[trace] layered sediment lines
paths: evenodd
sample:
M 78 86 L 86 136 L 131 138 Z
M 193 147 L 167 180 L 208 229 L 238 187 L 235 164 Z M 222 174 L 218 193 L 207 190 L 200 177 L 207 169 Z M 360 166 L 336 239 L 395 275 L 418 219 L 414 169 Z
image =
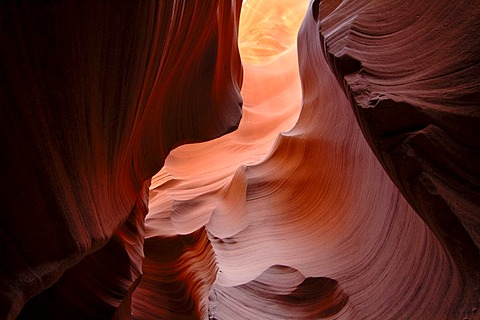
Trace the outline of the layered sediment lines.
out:
M 480 146 L 478 138 L 480 134 L 480 39 L 476 36 L 480 31 L 480 1 L 424 1 L 390 1 L 319 1 L 314 4 L 314 15 L 317 20 L 322 45 L 331 66 L 352 104 L 355 115 L 370 146 L 389 175 L 413 207 L 453 257 L 470 289 L 476 292 L 479 301 L 480 254 Z M 472 309 L 478 308 L 478 300 Z
M 216 284 L 212 289 L 210 307 L 211 313 L 218 319 L 234 319 L 239 318 L 252 319 L 263 318 L 282 319 L 286 318 L 295 319 L 323 319 L 335 316 L 343 309 L 348 302 L 348 298 L 336 281 L 328 278 L 306 278 L 298 271 L 289 267 L 276 265 L 269 268 L 257 278 L 249 283 L 233 287 L 223 287 Z
M 242 91 L 244 101 L 242 121 L 236 131 L 217 139 L 197 144 L 189 144 L 177 148 L 170 153 L 163 168 L 152 180 L 149 207 L 150 213 L 146 219 L 147 237 L 181 234 L 190 234 L 210 221 L 225 232 L 230 228 L 242 228 L 242 208 L 245 204 L 245 186 L 241 187 L 241 181 L 245 179 L 242 167 L 260 162 L 267 156 L 279 132 L 288 130 L 293 126 L 299 113 L 301 101 L 300 80 L 298 73 L 296 45 L 292 47 L 272 62 L 260 65 L 244 65 L 244 84 Z M 225 206 L 236 206 L 232 202 L 238 204 L 238 208 L 227 207 L 218 209 L 212 221 L 212 210 L 225 198 Z M 233 213 L 236 217 L 235 221 L 231 221 Z M 227 215 L 226 220 L 221 221 L 223 215 Z
M 262 14 L 257 7 L 268 3 L 255 2 L 248 10 L 244 5 L 243 9 L 257 15 L 269 28 L 263 32 L 265 36 L 255 39 L 255 45 L 269 48 L 264 55 L 251 56 L 247 47 L 240 48 L 241 53 L 253 62 L 243 62 L 244 80 L 242 89 L 243 105 L 243 115 L 238 130 L 214 140 L 198 144 L 184 145 L 172 151 L 166 161 L 164 168 L 152 179 L 150 194 L 149 211 L 146 221 L 146 231 L 147 243 L 155 238 L 160 243 L 177 242 L 192 238 L 201 229 L 205 227 L 208 242 L 213 253 L 212 239 L 228 242 L 228 237 L 234 235 L 249 225 L 246 208 L 246 193 L 245 166 L 261 162 L 268 155 L 279 133 L 291 129 L 299 114 L 301 103 L 301 89 L 297 63 L 296 32 L 288 30 L 290 37 L 282 41 L 289 46 L 272 45 L 272 32 L 277 32 L 279 28 L 272 28 L 268 21 L 272 19 L 277 19 L 276 27 L 285 28 L 293 24 L 298 31 L 301 19 L 291 22 L 287 19 L 295 18 L 285 12 L 285 19 L 268 13 Z M 141 310 L 158 310 L 158 302 L 144 298 L 150 287 L 164 287 L 163 296 L 178 296 L 179 291 L 184 293 L 183 301 L 193 301 L 191 306 L 182 310 L 189 310 L 189 316 L 202 318 L 208 314 L 212 318 L 216 317 L 215 311 L 209 310 L 209 302 L 192 290 L 185 290 L 186 283 L 195 281 L 197 276 L 217 278 L 217 259 L 203 261 L 200 267 L 198 259 L 187 260 L 177 257 L 176 261 L 171 261 L 168 265 L 172 266 L 171 273 L 180 268 L 200 271 L 191 275 L 185 275 L 184 282 L 177 281 L 166 287 L 158 271 L 148 267 L 144 267 L 144 276 L 133 299 L 134 311 L 134 318 L 143 319 L 152 319 L 154 312 L 146 313 Z M 247 32 L 258 20 L 251 20 L 243 23 L 238 38 L 253 37 Z M 186 317 L 177 302 L 177 306 L 160 312 L 171 317 Z M 210 292 L 213 282 L 204 281 L 196 285 L 203 291 Z M 306 10 L 307 1 L 296 3 L 297 10 Z M 273 6 L 277 12 L 288 9 L 281 3 Z M 150 253 L 145 251 L 146 261 L 150 261 Z M 164 270 L 166 264 L 159 262 L 158 266 Z M 207 314 L 197 310 L 208 310 Z
M 244 116 L 237 131 L 214 141 L 180 147 L 170 154 L 163 169 L 153 180 L 150 195 L 150 210 L 146 222 L 146 237 L 173 237 L 191 234 L 204 227 L 211 242 L 218 268 L 215 282 L 210 289 L 209 317 L 215 319 L 309 319 L 313 318 L 374 319 L 422 319 L 470 317 L 477 311 L 477 297 L 463 267 L 438 235 L 438 231 L 421 219 L 387 174 L 365 138 L 345 93 L 351 92 L 339 84 L 335 68 L 349 70 L 357 65 L 349 59 L 339 60 L 338 67 L 328 65 L 330 57 L 324 55 L 324 43 L 319 35 L 318 3 L 314 2 L 307 11 L 298 40 L 298 54 L 302 92 L 302 108 L 297 122 L 291 130 L 278 134 L 280 127 L 273 129 L 272 123 L 281 123 L 275 117 L 290 110 L 293 91 L 283 96 L 288 89 L 278 82 L 293 83 L 294 73 L 280 74 L 280 66 L 288 69 L 290 50 L 280 55 L 270 55 L 271 49 L 283 47 L 277 44 L 261 48 L 267 58 L 262 64 L 254 60 L 245 63 Z M 348 23 L 340 19 L 331 25 L 333 31 Z M 295 112 L 289 112 L 288 126 L 295 120 Z M 273 145 L 261 137 L 276 136 Z M 250 87 L 253 78 L 261 80 Z M 334 15 L 335 3 L 329 9 Z M 265 143 L 261 150 L 257 143 Z
M 480 165 L 480 95 L 480 1 L 325 0 L 321 1 L 233 1 L 79 2 L 67 0 L 61 3 L 5 2 L 0 3 L 0 78 L 1 200 L 6 213 L 0 215 L 0 318 L 12 319 L 323 319 L 480 319 Z
M 0 5 L 1 67 L 0 105 L 2 201 L 5 212 L 0 217 L 0 318 L 13 319 L 18 315 L 25 302 L 34 296 L 19 317 L 26 318 L 109 318 L 115 315 L 121 318 L 130 315 L 129 297 L 140 274 L 144 237 L 143 221 L 146 214 L 149 180 L 161 167 L 168 152 L 181 143 L 211 139 L 232 130 L 239 124 L 241 101 L 239 91 L 242 75 L 236 40 L 240 5 L 233 1 L 168 1 L 139 3 L 135 1 L 109 2 L 5 2 Z
M 138 319 L 208 319 L 207 305 L 209 297 L 209 290 L 214 282 L 217 269 L 213 251 L 204 228 L 192 233 L 193 234 L 168 237 L 154 237 L 146 239 L 145 248 L 145 257 L 143 265 L 144 274 L 139 285 L 133 294 L 133 318 Z

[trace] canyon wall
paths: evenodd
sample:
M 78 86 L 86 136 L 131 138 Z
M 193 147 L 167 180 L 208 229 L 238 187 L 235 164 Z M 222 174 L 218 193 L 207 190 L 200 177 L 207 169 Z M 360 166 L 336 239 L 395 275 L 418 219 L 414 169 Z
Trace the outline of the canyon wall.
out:
M 480 319 L 480 145 L 480 79 L 480 1 L 323 0 L 235 1 L 84 2 L 69 0 L 61 3 L 4 1 L 0 6 L 1 64 L 0 106 L 2 201 L 6 208 L 0 218 L 0 318 L 13 319 L 332 319 Z
M 5 211 L 0 217 L 0 318 L 11 319 L 18 315 L 25 302 L 35 296 L 24 308 L 20 318 L 111 318 L 141 273 L 144 234 L 143 223 L 147 210 L 149 179 L 161 168 L 169 150 L 182 143 L 210 139 L 235 129 L 241 116 L 240 89 L 242 74 L 236 41 L 240 6 L 234 1 L 163 1 L 159 2 L 115 1 L 89 2 L 71 0 L 55 2 L 5 1 L 0 4 L 1 26 L 1 84 L 0 103 L 2 202 Z
M 317 21 L 322 47 L 334 72 L 350 100 L 354 114 L 370 146 L 397 187 L 451 255 L 468 283 L 480 295 L 480 179 L 480 108 L 480 81 L 478 77 L 480 70 L 480 41 L 476 35 L 480 30 L 480 1 L 461 1 L 453 3 L 448 1 L 388 1 L 314 1 L 312 14 Z
M 478 196 L 475 175 L 477 146 L 464 154 L 468 169 L 465 178 L 473 183 L 471 190 L 458 194 L 467 199 L 451 200 L 463 207 L 471 222 L 463 226 L 452 222 L 452 216 L 461 217 L 461 212 L 449 210 L 425 196 L 425 192 L 436 193 L 427 185 L 422 191 L 414 182 L 427 174 L 420 164 L 427 162 L 417 152 L 439 158 L 439 149 L 450 155 L 454 146 L 428 138 L 435 148 L 414 151 L 404 145 L 391 155 L 398 163 L 389 164 L 378 148 L 394 146 L 419 128 L 409 124 L 425 120 L 404 103 L 390 108 L 383 105 L 388 96 L 400 92 L 394 85 L 414 87 L 409 95 L 443 100 L 442 80 L 423 73 L 426 62 L 417 65 L 397 52 L 415 49 L 401 44 L 399 32 L 417 18 L 419 33 L 405 31 L 418 52 L 429 49 L 422 57 L 441 61 L 445 54 L 440 49 L 454 39 L 437 34 L 438 49 L 432 49 L 424 38 L 436 39 L 434 24 L 453 23 L 436 11 L 441 7 L 428 4 L 419 8 L 396 2 L 326 2 L 311 2 L 298 35 L 298 48 L 287 44 L 288 32 L 282 30 L 285 11 L 273 5 L 260 15 L 242 43 L 245 80 L 242 95 L 244 99 L 244 116 L 236 132 L 204 144 L 182 146 L 171 153 L 162 171 L 153 179 L 149 214 L 146 221 L 146 237 L 170 239 L 196 237 L 196 230 L 205 228 L 216 262 L 215 267 L 208 258 L 203 265 L 204 277 L 216 272 L 216 279 L 198 283 L 198 272 L 191 275 L 191 280 L 205 292 L 209 287 L 208 316 L 212 319 L 313 319 L 319 318 L 366 319 L 431 319 L 479 317 L 478 248 L 474 247 L 478 201 L 468 201 Z M 464 119 L 469 126 L 453 125 L 456 114 L 431 108 L 431 113 L 463 134 L 468 143 L 475 142 L 478 104 L 475 94 L 478 83 L 462 83 L 470 105 Z M 466 52 L 466 60 L 449 60 L 436 68 L 461 83 L 462 76 L 449 73 L 478 66 L 475 40 L 464 45 L 459 35 L 454 42 Z M 301 112 L 293 110 L 294 82 L 301 78 L 302 95 Z M 399 135 L 388 144 L 369 132 L 380 127 Z M 182 290 L 185 300 L 205 305 L 205 294 Z M 358 103 L 374 90 L 370 80 L 382 88 L 368 106 Z M 411 83 L 404 73 L 428 78 L 432 83 Z M 258 12 L 267 1 L 247 2 L 243 6 Z M 293 49 L 298 51 L 299 75 L 288 71 L 288 65 L 297 64 Z M 375 80 L 371 79 L 369 63 L 379 65 Z M 134 313 L 147 305 L 134 297 Z M 177 259 L 175 269 L 181 269 L 190 261 Z M 446 159 L 451 166 L 462 167 L 464 162 Z M 445 164 L 437 163 L 429 172 L 444 170 Z M 419 177 L 396 172 L 415 169 Z M 188 281 L 169 287 L 177 293 Z M 465 19 L 464 26 L 476 27 L 476 21 Z M 455 191 L 455 185 L 444 180 L 444 187 Z M 282 41 L 274 41 L 271 24 Z M 262 20 L 270 14 L 273 23 Z M 195 314 L 201 318 L 207 317 L 203 311 Z M 198 260 L 192 260 L 191 266 L 198 265 Z M 461 106 L 468 101 L 456 100 Z

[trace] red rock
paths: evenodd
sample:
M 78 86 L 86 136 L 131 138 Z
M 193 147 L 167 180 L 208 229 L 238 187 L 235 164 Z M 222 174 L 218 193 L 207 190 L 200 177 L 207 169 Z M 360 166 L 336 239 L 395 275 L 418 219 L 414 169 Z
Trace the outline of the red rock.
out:
M 222 319 L 261 318 L 422 319 L 478 318 L 480 278 L 479 238 L 480 187 L 479 100 L 480 43 L 476 35 L 480 29 L 478 1 L 448 1 L 348 0 L 300 1 L 245 1 L 240 20 L 240 2 L 165 1 L 157 3 L 1 3 L 0 105 L 2 198 L 6 214 L 0 215 L 0 318 L 99 319 Z M 238 125 L 241 101 L 239 93 L 242 85 L 243 119 Z M 237 52 L 237 35 L 243 60 L 242 67 Z
M 207 306 L 209 290 L 215 279 L 217 269 L 213 251 L 205 230 L 201 229 L 191 234 L 165 238 L 155 237 L 146 239 L 145 248 L 145 258 L 143 268 L 144 274 L 140 283 L 133 296 L 133 318 L 138 319 L 207 319 Z
M 289 306 L 289 293 L 277 298 L 276 290 L 283 285 L 283 277 L 274 277 L 268 281 L 259 281 L 273 265 L 282 265 L 297 271 L 307 279 L 329 279 L 340 288 L 341 296 L 349 303 L 339 303 L 337 308 L 332 308 L 329 316 L 350 319 L 433 319 L 454 318 L 470 314 L 477 303 L 475 284 L 441 240 L 436 237 L 437 230 L 422 220 L 387 174 L 365 138 L 343 88 L 337 81 L 335 72 L 352 72 L 360 63 L 348 58 L 338 61 L 334 68 L 328 65 L 319 33 L 318 9 L 314 5 L 308 10 L 298 38 L 298 51 L 303 103 L 298 122 L 290 131 L 279 134 L 263 115 L 263 106 L 270 105 L 269 113 L 274 116 L 283 105 L 276 99 L 276 104 L 267 104 L 288 90 L 278 85 L 278 79 L 294 82 L 295 74 L 286 73 L 279 76 L 281 66 L 287 66 L 288 51 L 280 55 L 245 63 L 245 87 L 242 91 L 245 101 L 245 116 L 234 133 L 203 144 L 182 146 L 171 153 L 164 168 L 153 180 L 150 212 L 146 221 L 146 237 L 187 234 L 205 226 L 208 233 L 219 269 L 208 306 L 210 317 L 219 319 L 250 318 L 314 318 L 322 315 L 315 307 L 314 297 L 306 295 Z M 245 141 L 261 141 L 265 133 L 278 136 L 273 146 L 265 144 L 267 152 L 249 146 Z M 249 90 L 250 77 L 263 80 Z M 349 24 L 339 20 L 332 28 Z M 335 4 L 328 9 L 335 15 Z M 240 139 L 248 133 L 249 140 Z
M 336 281 L 328 278 L 306 278 L 296 270 L 288 267 L 275 265 L 269 268 L 256 279 L 246 284 L 234 287 L 228 287 L 214 286 L 210 303 L 211 316 L 221 319 L 249 318 L 254 319 L 279 319 L 283 318 L 300 319 L 322 319 L 340 315 L 348 302 L 348 298 Z
M 241 100 L 239 94 L 242 76 L 236 41 L 239 6 L 232 2 L 177 1 L 139 4 L 135 1 L 88 3 L 69 1 L 58 3 L 21 3 L 8 1 L 1 4 L 1 111 L 0 120 L 2 147 L 1 163 L 2 187 L 1 194 L 5 212 L 0 218 L 0 318 L 14 318 L 20 311 L 24 302 L 57 282 L 58 286 L 45 293 L 45 298 L 53 294 L 63 300 L 75 300 L 62 294 L 71 282 L 76 283 L 79 275 L 88 275 L 109 283 L 118 276 L 119 283 L 106 295 L 98 292 L 110 313 L 114 311 L 111 307 L 120 305 L 124 294 L 134 281 L 140 265 L 137 254 L 131 255 L 130 250 L 142 250 L 142 224 L 126 222 L 137 200 L 142 199 L 145 188 L 144 183 L 160 169 L 170 149 L 182 143 L 210 139 L 232 130 L 239 122 Z M 80 299 L 83 293 L 72 290 L 69 295 L 77 295 L 79 314 L 105 310 Z M 118 275 L 102 276 L 99 263 L 104 270 L 114 271 L 118 266 Z M 117 260 L 111 258 L 110 249 L 122 251 Z M 33 302 L 29 314 L 35 314 L 38 307 L 45 308 Z M 126 228 L 131 234 L 124 238 Z
M 480 146 L 478 138 L 480 134 L 480 81 L 478 77 L 480 70 L 480 41 L 476 35 L 480 30 L 480 1 L 464 1 L 458 2 L 436 1 L 409 2 L 390 0 L 386 1 L 345 1 L 341 4 L 337 1 L 323 1 L 314 3 L 319 9 L 318 26 L 322 43 L 330 63 L 352 104 L 354 112 L 367 140 L 389 175 L 413 207 L 447 249 L 472 287 L 480 288 L 480 214 Z

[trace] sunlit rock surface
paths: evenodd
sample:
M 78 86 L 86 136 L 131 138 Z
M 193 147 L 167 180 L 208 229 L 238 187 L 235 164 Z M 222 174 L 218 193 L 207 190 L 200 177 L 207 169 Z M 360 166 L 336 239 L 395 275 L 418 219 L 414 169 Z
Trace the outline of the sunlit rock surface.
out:
M 147 209 L 149 179 L 160 169 L 169 150 L 181 143 L 210 139 L 235 129 L 240 118 L 241 99 L 239 93 L 242 75 L 236 40 L 240 5 L 229 1 L 162 1 L 158 2 L 116 1 L 87 2 L 79 1 L 37 2 L 4 1 L 0 6 L 1 72 L 0 106 L 2 201 L 4 211 L 0 216 L 0 318 L 14 319 L 30 297 L 20 317 L 32 319 L 82 319 L 111 318 L 118 310 L 117 317 L 131 316 L 131 308 L 125 295 L 131 294 L 141 271 L 144 235 L 144 219 Z
M 296 76 L 293 72 L 278 74 L 283 70 L 288 70 L 286 59 L 296 59 L 289 49 L 279 55 L 289 43 L 288 39 L 271 40 L 272 25 L 279 26 L 282 9 L 273 7 L 261 14 L 247 1 L 244 5 L 254 17 L 242 16 L 241 21 L 256 25 L 246 34 L 240 33 L 240 46 L 244 59 L 245 80 L 242 92 L 244 99 L 244 117 L 237 131 L 214 141 L 180 147 L 170 154 L 162 171 L 153 179 L 150 196 L 150 211 L 146 221 L 146 237 L 164 237 L 168 239 L 190 236 L 199 229 L 205 227 L 215 254 L 217 267 L 210 267 L 211 272 L 217 272 L 215 283 L 211 286 L 208 313 L 212 319 L 296 319 L 330 318 L 359 319 L 432 319 L 476 317 L 478 308 L 478 295 L 475 279 L 476 270 L 466 268 L 442 238 L 438 238 L 439 229 L 421 219 L 394 184 L 364 137 L 348 99 L 351 92 L 335 70 L 351 71 L 358 65 L 350 60 L 334 60 L 329 56 L 325 57 L 325 39 L 318 34 L 323 20 L 318 18 L 318 3 L 313 3 L 307 11 L 298 40 L 298 53 L 302 91 L 302 109 L 297 124 L 287 132 L 288 126 L 274 128 L 272 123 L 281 124 L 276 118 L 296 120 L 297 115 L 288 99 L 295 94 L 278 82 L 293 83 Z M 329 36 L 339 32 L 355 18 L 340 16 L 331 25 Z M 382 16 L 402 9 L 393 3 L 372 10 Z M 477 252 L 467 241 L 461 251 L 470 252 L 469 268 L 474 266 Z M 333 11 L 338 3 L 326 3 L 320 9 L 335 15 Z M 205 298 L 188 291 L 184 299 L 195 299 L 200 303 Z M 345 40 L 334 38 L 343 46 L 353 31 L 345 31 Z M 397 123 L 403 119 L 393 114 L 391 124 Z M 365 117 L 365 121 L 375 126 L 377 119 Z M 267 135 L 276 137 L 273 145 L 266 140 Z M 386 74 L 382 76 L 389 79 L 402 73 Z M 285 36 L 290 33 L 277 29 L 275 33 Z M 359 5 L 350 12 L 356 17 L 355 10 L 362 12 Z M 256 34 L 263 27 L 267 35 Z M 251 87 L 252 79 L 261 79 Z M 475 217 L 476 211 L 469 210 L 470 216 Z M 462 247 L 464 243 L 454 240 L 455 244 Z M 262 148 L 255 141 L 266 142 Z M 260 0 L 258 8 L 266 5 Z M 399 69 L 410 67 L 404 63 Z M 270 109 L 264 109 L 266 100 Z M 373 35 L 367 34 L 365 42 Z M 248 134 L 248 141 L 241 139 Z
M 223 287 L 215 286 L 211 299 L 210 306 L 211 312 L 217 319 L 230 319 L 243 318 L 250 319 L 265 318 L 280 319 L 288 317 L 294 319 L 320 319 L 336 316 L 345 306 L 348 302 L 348 298 L 341 289 L 336 281 L 328 278 L 306 278 L 296 270 L 288 267 L 275 265 L 269 268 L 254 280 L 246 284 L 234 287 Z
M 251 0 L 247 1 L 243 1 L 242 12 L 240 19 L 240 29 L 238 42 L 243 64 L 258 64 L 273 60 L 280 54 L 290 48 L 296 43 L 298 29 L 305 15 L 305 9 L 307 1 L 285 0 L 275 2 L 262 0 Z
M 264 55 L 250 56 L 251 52 L 246 46 L 240 47 L 241 52 L 250 62 L 243 61 L 244 77 L 242 90 L 243 104 L 243 117 L 237 130 L 220 138 L 203 143 L 182 146 L 171 152 L 164 167 L 152 180 L 149 207 L 150 212 L 146 221 L 146 242 L 155 241 L 159 247 L 168 246 L 173 242 L 183 243 L 187 239 L 196 239 L 195 232 L 205 226 L 209 236 L 208 241 L 217 240 L 205 250 L 213 250 L 221 242 L 228 243 L 228 237 L 235 235 L 250 225 L 246 203 L 246 166 L 262 162 L 268 155 L 280 132 L 290 130 L 297 120 L 301 105 L 301 89 L 297 58 L 296 35 L 307 6 L 308 1 L 298 2 L 292 9 L 296 12 L 300 11 L 302 18 L 287 14 L 273 29 L 267 19 L 278 18 L 271 13 L 287 10 L 281 3 L 276 4 L 265 14 L 258 14 L 258 7 L 269 3 L 261 2 L 244 3 L 242 19 L 245 23 L 240 26 L 239 37 L 243 39 L 256 23 L 247 13 L 254 14 L 265 22 L 264 37 L 256 40 L 255 46 L 271 46 L 274 32 L 279 32 L 278 28 L 284 28 L 288 38 L 281 39 L 287 46 L 272 46 Z M 196 295 L 195 291 L 182 289 L 191 281 L 197 286 L 203 286 L 203 291 L 209 292 L 212 284 L 207 281 L 197 283 L 196 276 L 207 278 L 212 275 L 217 278 L 217 256 L 214 263 L 206 259 L 200 271 L 168 286 L 164 285 L 166 274 L 180 274 L 186 268 L 191 270 L 200 268 L 198 259 L 172 261 L 165 247 L 163 260 L 158 258 L 162 250 L 152 253 L 152 259 L 157 259 L 157 269 L 144 267 L 144 276 L 133 299 L 134 318 L 145 319 L 153 316 L 156 309 L 165 318 L 186 316 L 181 310 L 192 310 L 189 316 L 205 317 L 209 308 L 203 295 Z M 146 293 L 153 286 L 164 287 L 162 296 L 178 296 L 179 291 L 184 293 L 183 301 L 193 301 L 191 306 L 183 308 L 179 306 L 161 309 L 155 299 L 145 299 Z M 189 253 L 194 256 L 199 255 L 198 251 Z M 209 310 L 210 317 L 218 317 Z M 148 250 L 145 258 L 150 261 Z M 288 19 L 297 19 L 293 23 Z M 171 313 L 176 307 L 177 313 Z M 237 317 L 242 315 L 237 310 Z M 170 267 L 174 270 L 164 271 Z M 169 300 L 169 305 L 175 301 Z
M 158 3 L 100 3 L 26 4 L 5 2 L 1 4 L 1 58 L 2 199 L 7 213 L 0 216 L 0 318 L 39 319 L 448 319 L 480 319 L 479 202 L 479 133 L 480 5 L 479 1 L 297 1 L 245 1 L 162 1 Z M 240 115 L 240 86 L 243 103 L 242 120 L 235 131 Z

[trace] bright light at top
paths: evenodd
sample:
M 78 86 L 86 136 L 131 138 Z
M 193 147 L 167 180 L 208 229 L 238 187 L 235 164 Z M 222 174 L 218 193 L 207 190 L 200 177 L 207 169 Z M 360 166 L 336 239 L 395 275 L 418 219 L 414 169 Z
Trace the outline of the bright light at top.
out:
M 286 51 L 296 43 L 297 34 L 304 17 L 309 0 L 259 0 L 255 1 L 251 0 L 243 0 L 242 9 L 240 18 L 239 39 L 239 45 L 240 53 L 243 62 L 255 64 L 264 63 L 270 61 L 280 54 Z

